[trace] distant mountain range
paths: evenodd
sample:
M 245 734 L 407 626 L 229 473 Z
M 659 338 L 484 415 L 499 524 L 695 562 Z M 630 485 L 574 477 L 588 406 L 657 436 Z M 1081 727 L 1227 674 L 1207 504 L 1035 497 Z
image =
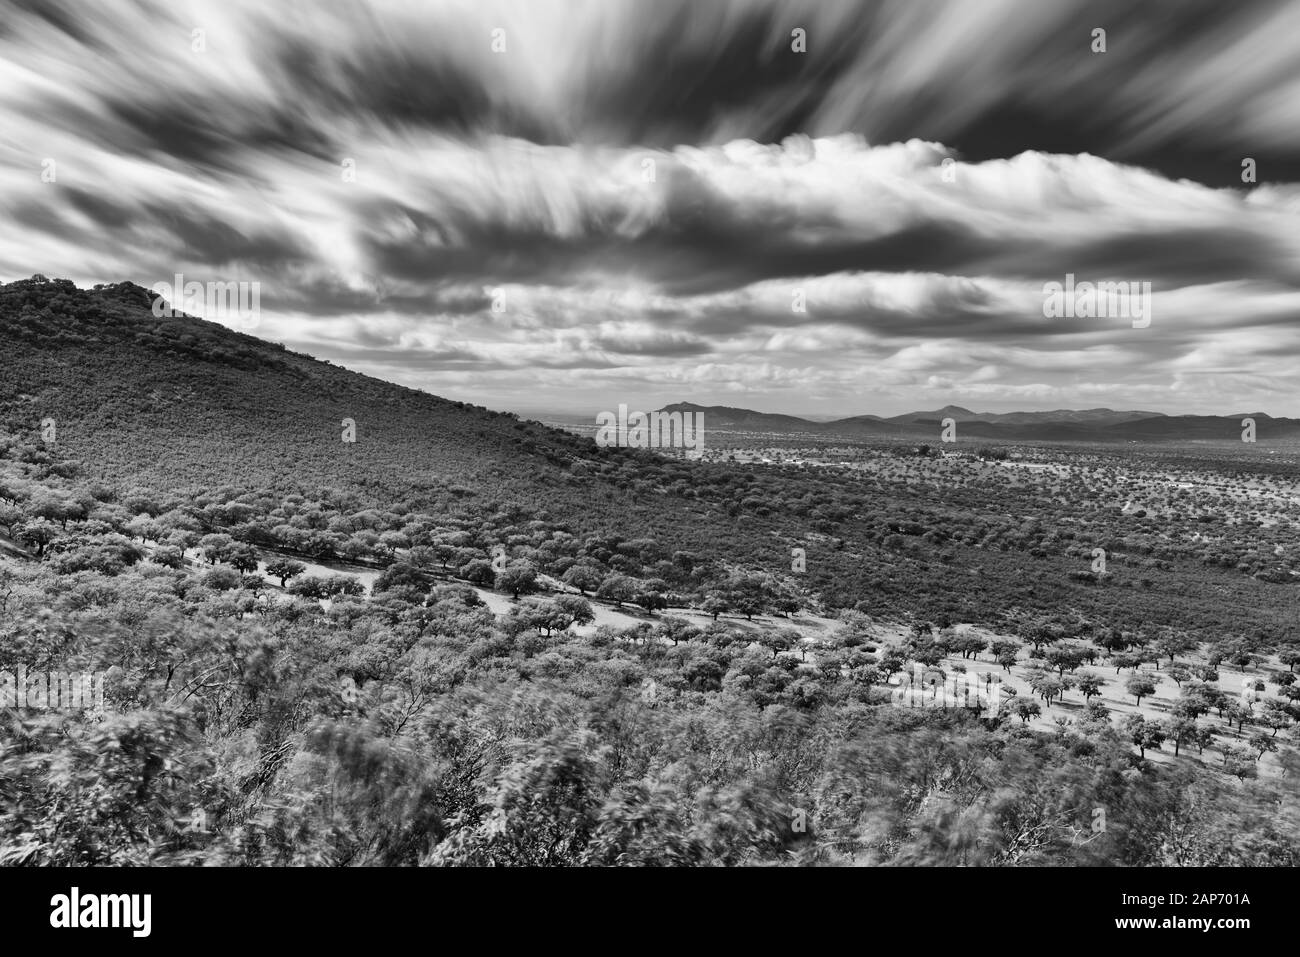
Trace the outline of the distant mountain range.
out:
M 1001 413 L 977 412 L 953 405 L 936 410 L 912 412 L 886 418 L 873 415 L 861 415 L 829 421 L 814 421 L 794 416 L 720 406 L 704 406 L 684 402 L 667 405 L 660 412 L 702 412 L 706 430 L 762 432 L 789 435 L 807 434 L 816 436 L 938 438 L 945 418 L 954 419 L 958 438 L 973 437 L 1013 441 L 1094 441 L 1103 442 L 1217 440 L 1241 442 L 1244 418 L 1254 418 L 1257 442 L 1300 439 L 1300 419 L 1276 418 L 1257 411 L 1224 416 L 1170 415 L 1148 411 L 1099 409 Z

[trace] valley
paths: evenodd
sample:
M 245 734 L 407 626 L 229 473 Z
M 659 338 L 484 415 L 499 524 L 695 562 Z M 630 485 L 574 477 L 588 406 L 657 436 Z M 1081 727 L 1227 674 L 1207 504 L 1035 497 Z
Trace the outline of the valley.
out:
M 1295 856 L 1284 826 L 1294 813 L 1300 598 L 1300 451 L 1283 435 L 1241 441 L 1045 441 L 977 436 L 944 443 L 930 413 L 889 425 L 890 435 L 848 435 L 800 420 L 753 428 L 760 414 L 726 409 L 734 427 L 713 427 L 705 410 L 703 460 L 597 444 L 572 421 L 562 429 L 368 378 L 194 318 L 158 319 L 146 291 L 125 284 L 86 291 L 53 279 L 0 286 L 0 668 L 104 674 L 105 711 L 94 716 L 16 709 L 0 763 L 10 804 L 0 820 L 8 862 L 481 863 L 1279 863 Z M 934 690 L 965 672 L 1009 690 L 997 711 L 896 706 L 906 682 Z M 181 822 L 198 806 L 215 826 L 200 835 L 175 825 L 161 846 L 140 842 L 153 821 Z M 1151 417 L 1094 410 L 1083 417 L 1136 428 Z M 1107 833 L 1079 839 L 1095 807 L 1106 807 Z M 550 828 L 582 836 L 571 846 L 538 839 Z M 972 812 L 959 826 L 941 812 L 952 801 Z M 1215 842 L 1225 828 L 1252 835 L 1245 844 Z M 37 839 L 54 825 L 68 840 Z

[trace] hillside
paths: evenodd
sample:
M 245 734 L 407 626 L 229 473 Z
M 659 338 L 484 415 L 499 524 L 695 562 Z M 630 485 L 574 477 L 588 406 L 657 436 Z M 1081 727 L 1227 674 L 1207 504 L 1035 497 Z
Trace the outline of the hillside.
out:
M 576 464 L 597 454 L 589 443 L 495 412 L 373 379 L 194 317 L 154 318 L 150 291 L 128 283 L 80 290 L 67 281 L 23 281 L 0 286 L 0 333 L 6 344 L 0 388 L 0 421 L 12 428 L 29 427 L 52 416 L 62 453 L 82 460 L 93 475 L 134 475 L 141 485 L 186 489 L 228 484 L 276 489 L 291 483 L 417 495 L 464 484 L 491 486 L 507 497 L 561 492 Z M 343 442 L 344 418 L 356 422 L 356 441 Z
M 151 292 L 130 282 L 80 290 L 67 280 L 24 280 L 0 286 L 0 429 L 35 436 L 42 420 L 54 419 L 58 455 L 76 462 L 83 478 L 187 497 L 224 490 L 224 494 L 345 496 L 367 505 L 490 515 L 502 509 L 563 524 L 580 520 L 584 531 L 657 532 L 685 547 L 708 547 L 699 532 L 728 507 L 669 493 L 674 478 L 647 472 L 647 462 L 680 471 L 684 466 L 632 450 L 598 448 L 592 441 L 509 415 L 365 376 L 198 318 L 154 318 Z M 355 442 L 344 442 L 344 419 L 355 422 Z

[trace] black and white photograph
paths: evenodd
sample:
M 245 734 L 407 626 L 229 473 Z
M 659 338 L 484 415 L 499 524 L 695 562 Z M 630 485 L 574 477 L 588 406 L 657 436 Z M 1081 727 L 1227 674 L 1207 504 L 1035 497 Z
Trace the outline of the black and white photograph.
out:
M 1236 878 L 1300 864 L 1300 3 L 1271 0 L 0 0 L 0 879 L 52 883 L 21 921 L 80 941 L 160 939 L 181 914 L 160 895 L 193 879 L 258 898 L 367 875 L 412 892 L 469 880 L 598 893 L 688 894 L 675 875 L 712 867 L 711 888 L 781 886 L 762 907 L 830 912 L 837 883 L 860 897 L 959 878 L 991 895 L 962 918 L 1014 940 L 1020 917 L 997 918 L 992 894 L 1063 906 L 1071 880 L 1095 882 L 1080 907 L 1092 942 L 1175 930 L 1247 947 L 1271 910 Z

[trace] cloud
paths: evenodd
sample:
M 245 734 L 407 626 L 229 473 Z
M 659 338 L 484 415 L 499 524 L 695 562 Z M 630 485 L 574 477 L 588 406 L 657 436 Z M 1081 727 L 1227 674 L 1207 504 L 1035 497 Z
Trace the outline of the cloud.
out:
M 1295 4 L 1190 2 L 1169 8 L 1068 0 L 696 2 L 376 2 L 324 7 L 303 2 L 10 2 L 0 30 L 0 212 L 13 227 L 0 235 L 0 273 L 66 275 L 81 282 L 248 279 L 262 284 L 259 334 L 389 378 L 478 400 L 608 404 L 600 390 L 632 390 L 631 402 L 726 396 L 764 406 L 848 414 L 974 400 L 1074 402 L 1095 395 L 1150 405 L 1160 394 L 1200 405 L 1300 410 L 1286 379 L 1300 348 L 1300 186 L 1300 76 L 1287 40 L 1300 24 Z M 1149 329 L 1044 319 L 1043 283 L 1080 278 L 1152 283 L 1155 316 Z M 1241 159 L 1257 160 L 1260 186 L 1240 182 Z M 1106 53 L 1091 50 L 1094 27 L 1107 29 Z M 792 30 L 806 31 L 807 53 L 791 49 Z

